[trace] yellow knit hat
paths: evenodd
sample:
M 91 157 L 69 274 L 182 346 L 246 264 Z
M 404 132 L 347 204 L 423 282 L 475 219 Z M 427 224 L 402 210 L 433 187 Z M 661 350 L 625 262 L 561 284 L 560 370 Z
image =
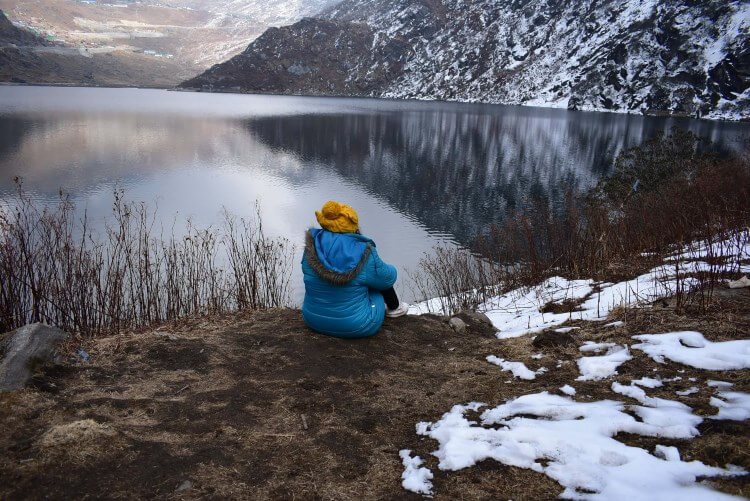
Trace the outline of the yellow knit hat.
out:
M 324 204 L 321 211 L 314 211 L 317 219 L 322 228 L 335 233 L 355 233 L 358 229 L 358 216 L 355 210 L 348 205 L 339 203 L 335 201 L 331 200 Z

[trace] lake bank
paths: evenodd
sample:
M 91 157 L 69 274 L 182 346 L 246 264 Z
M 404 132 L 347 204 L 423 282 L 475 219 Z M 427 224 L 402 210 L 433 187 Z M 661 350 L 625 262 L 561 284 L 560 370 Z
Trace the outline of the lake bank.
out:
M 184 88 L 168 86 L 142 84 L 138 85 L 116 84 L 95 84 L 87 85 L 83 82 L 67 83 L 43 82 L 24 82 L 0 81 L 0 87 L 53 87 L 70 88 L 133 89 L 161 90 L 173 92 L 208 94 L 222 94 L 243 95 L 265 97 L 289 97 L 333 99 L 372 100 L 412 103 L 434 103 L 474 105 L 488 105 L 557 110 L 563 109 L 567 111 L 587 113 L 607 113 L 619 115 L 630 115 L 644 117 L 685 119 L 690 120 L 704 120 L 709 122 L 750 123 L 750 117 L 738 115 L 696 117 L 685 113 L 662 111 L 650 111 L 640 112 L 629 110 L 620 111 L 604 108 L 587 107 L 571 108 L 561 108 L 557 106 L 546 106 L 542 104 L 509 104 L 498 102 L 475 100 L 447 100 L 423 98 L 400 98 L 345 95 L 347 94 L 319 96 L 291 93 L 258 93 L 244 92 L 234 89 L 213 89 L 209 91 L 196 88 Z
M 483 325 L 471 322 L 461 335 L 449 327 L 445 318 L 427 315 L 389 319 L 376 337 L 350 342 L 313 334 L 303 325 L 299 310 L 274 310 L 192 320 L 139 333 L 125 333 L 82 343 L 91 357 L 39 373 L 32 387 L 0 397 L 3 427 L 0 442 L 7 453 L 0 461 L 4 482 L 0 492 L 7 497 L 83 496 L 180 498 L 227 497 L 282 498 L 297 497 L 326 499 L 408 497 L 400 482 L 404 467 L 398 451 L 408 448 L 424 459 L 432 472 L 435 498 L 554 498 L 563 488 L 545 474 L 490 461 L 454 472 L 442 471 L 433 455 L 438 443 L 415 435 L 416 423 L 436 421 L 455 404 L 480 400 L 494 406 L 519 396 L 545 391 L 565 396 L 559 389 L 568 384 L 577 389 L 573 401 L 594 402 L 604 399 L 636 402 L 610 390 L 612 380 L 625 384 L 648 376 L 665 382 L 657 388 L 646 388 L 649 395 L 687 403 L 702 420 L 700 435 L 688 440 L 625 435 L 615 437 L 629 447 L 650 451 L 658 444 L 678 447 L 682 461 L 698 460 L 721 469 L 730 463 L 750 470 L 744 449 L 749 433 L 745 422 L 709 419 L 718 412 L 712 399 L 720 389 L 706 383 L 714 379 L 733 383 L 732 392 L 750 392 L 747 370 L 699 370 L 671 361 L 657 363 L 643 352 L 631 350 L 632 359 L 616 368 L 619 374 L 596 381 L 576 381 L 583 341 L 632 344 L 634 334 L 695 330 L 716 342 L 746 337 L 742 326 L 750 324 L 750 289 L 722 289 L 716 293 L 716 308 L 706 315 L 677 314 L 669 300 L 645 309 L 620 309 L 608 320 L 623 322 L 614 327 L 598 322 L 568 321 L 574 343 L 566 346 L 535 346 L 530 335 L 500 341 Z M 519 379 L 484 360 L 490 354 L 523 363 L 531 369 L 548 368 L 533 379 Z M 728 494 L 747 495 L 745 477 L 719 477 L 703 483 Z

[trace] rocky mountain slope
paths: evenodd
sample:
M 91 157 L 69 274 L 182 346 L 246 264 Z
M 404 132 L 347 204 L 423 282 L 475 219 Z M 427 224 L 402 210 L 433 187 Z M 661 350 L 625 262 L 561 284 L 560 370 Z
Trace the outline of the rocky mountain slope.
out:
M 144 55 L 128 51 L 106 50 L 84 47 L 74 47 L 53 39 L 14 25 L 0 9 L 0 81 L 12 83 L 44 83 L 76 85 L 113 86 L 127 85 L 168 86 L 174 82 L 175 75 L 179 75 L 179 68 L 173 62 L 161 60 L 154 62 Z
M 0 10 L 0 42 L 4 45 L 13 45 L 17 46 L 32 45 L 51 45 L 46 40 L 29 31 L 17 27 L 13 24 L 10 21 L 2 10 Z
M 267 30 L 241 54 L 180 85 L 196 89 L 324 95 L 348 95 L 491 102 L 644 113 L 669 113 L 718 118 L 741 119 L 750 117 L 750 5 L 742 1 L 714 2 L 673 1 L 613 2 L 487 0 L 345 0 L 314 19 L 305 19 L 289 27 Z

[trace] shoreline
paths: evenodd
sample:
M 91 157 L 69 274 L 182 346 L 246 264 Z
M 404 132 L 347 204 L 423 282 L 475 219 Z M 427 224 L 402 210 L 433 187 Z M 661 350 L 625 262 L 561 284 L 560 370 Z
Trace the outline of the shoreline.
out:
M 205 90 L 201 88 L 189 88 L 140 85 L 86 85 L 82 83 L 56 83 L 0 82 L 0 87 L 11 86 L 50 87 L 109 88 L 116 89 L 120 88 L 162 90 L 178 92 L 264 96 L 277 96 L 346 99 L 368 99 L 394 102 L 417 103 L 436 103 L 509 107 L 537 108 L 547 110 L 559 110 L 571 112 L 590 113 L 607 113 L 619 115 L 628 115 L 644 117 L 685 119 L 745 124 L 750 122 L 750 116 L 737 118 L 716 117 L 696 117 L 685 114 L 659 110 L 647 111 L 617 110 L 608 109 L 584 108 L 569 109 L 558 106 L 545 106 L 538 103 L 530 104 L 504 103 L 476 100 L 444 100 L 425 98 L 398 98 L 374 96 L 352 95 L 327 95 L 280 93 L 262 93 L 246 92 L 236 89 L 217 89 Z

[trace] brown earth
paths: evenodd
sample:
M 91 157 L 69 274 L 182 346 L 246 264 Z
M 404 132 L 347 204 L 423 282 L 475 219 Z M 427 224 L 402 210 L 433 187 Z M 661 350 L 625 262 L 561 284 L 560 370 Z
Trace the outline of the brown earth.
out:
M 95 54 L 88 57 L 72 54 L 40 53 L 33 48 L 0 47 L 0 83 L 20 84 L 110 87 L 133 86 L 160 88 L 168 88 L 173 86 L 178 75 L 186 72 L 172 60 L 159 60 L 154 62 L 152 58 L 136 53 L 120 50 L 109 53 Z
M 601 382 L 576 382 L 578 347 L 584 340 L 632 343 L 631 335 L 693 329 L 713 340 L 746 338 L 750 321 L 750 291 L 720 290 L 709 314 L 677 314 L 669 304 L 641 310 L 618 310 L 612 317 L 626 321 L 623 327 L 607 328 L 600 324 L 573 321 L 575 346 L 533 348 L 531 335 L 499 342 L 487 327 L 472 321 L 464 334 L 454 334 L 443 318 L 429 315 L 389 319 L 374 338 L 344 341 L 315 334 L 306 329 L 297 310 L 250 312 L 222 318 L 198 319 L 150 332 L 124 334 L 82 343 L 90 354 L 90 361 L 48 369 L 36 375 L 33 386 L 19 392 L 0 395 L 0 450 L 0 499 L 97 498 L 416 499 L 420 498 L 402 489 L 399 449 L 410 448 L 433 470 L 436 499 L 548 499 L 557 497 L 563 488 L 545 475 L 488 460 L 459 472 L 441 472 L 437 467 L 436 442 L 415 435 L 415 423 L 436 420 L 454 404 L 477 400 L 496 405 L 516 396 L 546 390 L 553 392 L 566 383 L 577 387 L 576 400 L 614 399 L 636 403 L 609 390 L 612 380 L 626 384 L 643 376 L 683 377 L 679 380 L 648 391 L 649 395 L 685 401 L 697 414 L 712 415 L 717 411 L 707 403 L 715 391 L 704 383 L 709 379 L 732 381 L 737 391 L 750 391 L 748 371 L 702 371 L 674 363 L 658 364 L 634 349 L 632 360 L 620 366 L 619 376 Z M 700 427 L 702 435 L 689 441 L 621 435 L 618 439 L 651 450 L 657 443 L 677 446 L 684 461 L 695 459 L 720 467 L 730 463 L 750 469 L 748 422 L 706 421 Z M 490 354 L 521 361 L 533 370 L 545 365 L 550 370 L 533 381 L 521 381 L 483 360 Z M 748 476 L 706 481 L 724 492 L 747 496 L 750 492 Z M 677 398 L 674 392 L 693 386 L 701 388 L 697 394 Z

